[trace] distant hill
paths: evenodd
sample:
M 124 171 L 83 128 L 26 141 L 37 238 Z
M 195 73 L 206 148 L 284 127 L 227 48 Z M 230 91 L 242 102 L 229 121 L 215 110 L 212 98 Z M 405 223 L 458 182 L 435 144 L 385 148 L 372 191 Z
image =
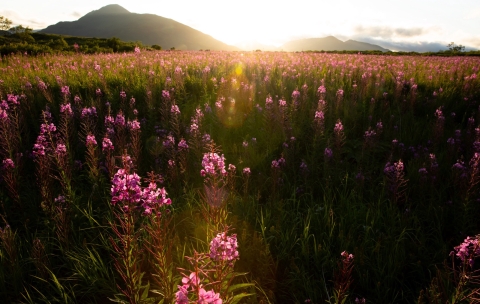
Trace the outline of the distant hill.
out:
M 305 51 L 310 50 L 315 51 L 344 51 L 342 50 L 351 51 L 361 51 L 376 50 L 386 52 L 390 50 L 381 47 L 377 45 L 361 42 L 353 40 L 348 40 L 344 42 L 332 36 L 329 36 L 324 38 L 313 38 L 297 40 L 291 41 L 284 44 L 280 47 L 278 49 L 285 51 Z
M 132 13 L 119 5 L 113 4 L 91 12 L 85 15 L 76 21 L 68 22 L 62 22 L 49 26 L 39 32 L 44 33 L 88 37 L 107 38 L 116 37 L 126 41 L 139 41 L 145 45 L 159 45 L 165 49 L 173 48 L 183 50 L 198 50 L 203 49 L 232 51 L 239 49 L 217 40 L 212 37 L 190 27 L 170 19 L 152 14 L 140 14 Z

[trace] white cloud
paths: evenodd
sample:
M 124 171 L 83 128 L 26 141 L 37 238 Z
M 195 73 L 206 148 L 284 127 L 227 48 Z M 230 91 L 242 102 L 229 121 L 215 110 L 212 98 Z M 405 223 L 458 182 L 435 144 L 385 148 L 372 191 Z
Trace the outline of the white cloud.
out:
M 39 20 L 35 18 L 29 18 L 27 17 L 10 10 L 2 10 L 4 11 L 0 11 L 0 15 L 1 15 L 11 20 L 13 26 L 20 25 L 27 27 L 27 26 L 36 29 L 44 28 L 45 27 L 49 25 L 46 22 Z

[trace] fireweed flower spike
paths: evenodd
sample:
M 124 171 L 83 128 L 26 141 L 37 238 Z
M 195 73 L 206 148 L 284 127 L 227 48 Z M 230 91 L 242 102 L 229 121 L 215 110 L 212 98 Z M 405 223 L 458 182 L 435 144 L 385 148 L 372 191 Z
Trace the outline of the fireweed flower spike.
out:
M 450 255 L 454 255 L 460 259 L 464 263 L 468 263 L 473 268 L 473 263 L 476 258 L 480 257 L 480 244 L 479 237 L 476 238 L 468 236 L 460 245 L 454 247 L 454 251 L 451 252 Z
M 215 261 L 226 261 L 231 262 L 239 259 L 238 246 L 236 234 L 232 234 L 231 236 L 227 236 L 225 232 L 221 232 L 223 233 L 218 233 L 216 237 L 210 242 L 210 258 Z
M 202 160 L 202 164 L 203 168 L 200 173 L 203 177 L 219 177 L 224 176 L 228 173 L 227 172 L 225 168 L 225 158 L 222 153 L 221 157 L 216 153 L 205 153 Z

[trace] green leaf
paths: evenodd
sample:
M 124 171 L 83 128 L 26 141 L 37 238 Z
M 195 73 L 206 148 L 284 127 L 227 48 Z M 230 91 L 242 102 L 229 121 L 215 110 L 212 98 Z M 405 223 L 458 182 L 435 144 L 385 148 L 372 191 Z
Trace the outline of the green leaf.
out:
M 232 285 L 228 288 L 227 292 L 230 293 L 235 291 L 235 290 L 247 288 L 252 287 L 254 287 L 254 284 L 252 283 L 242 283 L 238 284 Z
M 150 282 L 148 282 L 144 287 L 144 288 L 143 292 L 141 296 L 141 300 L 146 300 L 148 297 L 150 285 Z
M 237 303 L 242 299 L 246 297 L 254 295 L 253 293 L 250 294 L 244 293 L 236 295 L 228 302 L 231 304 L 235 304 Z

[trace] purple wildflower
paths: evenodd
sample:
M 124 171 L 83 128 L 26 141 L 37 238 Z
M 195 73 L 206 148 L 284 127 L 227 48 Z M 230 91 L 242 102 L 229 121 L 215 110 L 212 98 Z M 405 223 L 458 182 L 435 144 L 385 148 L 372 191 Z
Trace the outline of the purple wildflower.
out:
M 215 261 L 227 261 L 231 262 L 235 260 L 239 259 L 238 246 L 236 234 L 232 234 L 231 236 L 227 236 L 225 232 L 221 233 L 218 233 L 216 237 L 211 241 L 210 246 L 210 258 Z
M 89 146 L 96 146 L 97 144 L 97 142 L 94 135 L 90 134 L 88 134 L 86 140 L 86 144 L 87 148 Z
M 103 152 L 112 151 L 114 150 L 114 147 L 110 139 L 105 137 L 102 142 L 102 150 Z

